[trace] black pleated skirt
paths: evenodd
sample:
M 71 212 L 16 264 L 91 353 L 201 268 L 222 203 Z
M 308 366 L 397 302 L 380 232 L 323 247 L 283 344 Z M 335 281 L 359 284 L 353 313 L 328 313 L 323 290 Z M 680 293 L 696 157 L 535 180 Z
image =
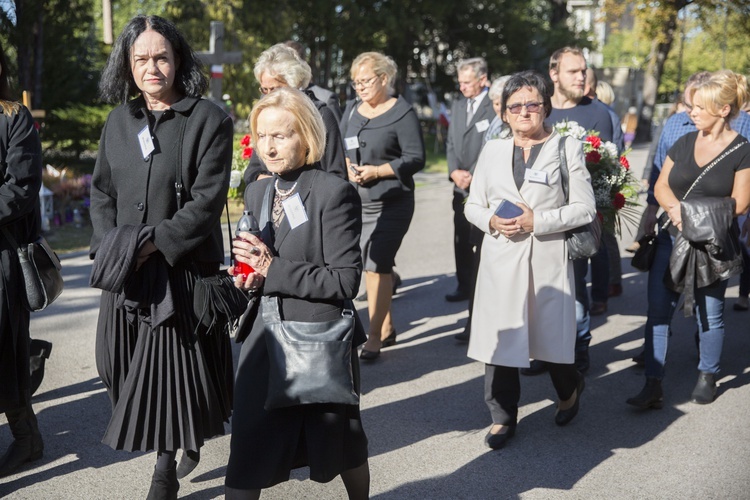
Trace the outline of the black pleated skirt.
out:
M 231 346 L 229 336 L 224 332 L 196 331 L 196 321 L 192 311 L 192 300 L 195 277 L 192 271 L 179 267 L 168 269 L 176 314 L 153 330 L 147 318 L 139 315 L 129 317 L 124 309 L 116 307 L 117 294 L 102 292 L 96 343 L 97 369 L 111 399 L 113 412 L 102 442 L 116 449 L 131 451 L 146 451 L 150 450 L 173 451 L 180 449 L 197 451 L 207 438 L 225 434 L 224 423 L 231 417 L 233 382 Z

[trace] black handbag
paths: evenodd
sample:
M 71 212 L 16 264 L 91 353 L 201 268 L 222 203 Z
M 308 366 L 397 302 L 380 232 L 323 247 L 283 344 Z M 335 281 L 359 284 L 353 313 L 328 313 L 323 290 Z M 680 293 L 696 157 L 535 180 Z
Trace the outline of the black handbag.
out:
M 34 242 L 19 246 L 15 239 L 7 228 L 3 227 L 2 231 L 12 248 L 16 248 L 24 281 L 24 305 L 30 311 L 34 312 L 43 310 L 51 304 L 62 292 L 64 285 L 59 258 L 49 245 L 45 238 L 41 236 Z
M 205 276 L 198 276 L 194 284 L 193 303 L 193 310 L 198 323 L 197 328 L 201 325 L 206 327 L 208 333 L 219 331 L 225 331 L 229 333 L 237 328 L 241 316 L 248 309 L 249 301 L 248 295 L 242 290 L 236 287 L 233 279 L 224 269 L 213 275 Z M 178 211 L 182 206 L 182 192 L 183 188 L 182 167 L 182 149 L 178 147 L 178 160 L 176 164 L 176 176 L 175 189 Z M 225 204 L 227 216 L 228 238 L 229 247 L 231 250 L 231 223 L 229 217 L 228 200 Z M 180 139 L 178 144 L 182 144 L 187 120 L 187 118 L 182 121 L 180 132 Z M 229 258 L 233 263 L 233 257 Z
M 649 271 L 653 263 L 656 253 L 657 242 L 655 234 L 647 234 L 638 241 L 639 245 L 632 258 L 631 265 L 636 269 L 643 272 Z
M 261 311 L 265 329 L 265 336 L 269 357 L 269 380 L 265 409 L 269 410 L 304 404 L 329 403 L 355 405 L 359 404 L 359 396 L 355 388 L 352 365 L 352 343 L 355 326 L 354 310 L 345 308 L 340 319 L 324 322 L 285 321 L 281 319 L 277 297 L 265 297 L 261 299 Z
M 574 229 L 565 232 L 568 251 L 568 259 L 573 260 L 592 257 L 598 253 L 600 247 L 602 228 L 602 224 L 597 214 L 592 222 Z M 565 149 L 565 143 L 566 137 L 562 137 L 559 143 L 559 154 L 561 166 L 560 169 L 562 181 L 562 186 L 565 197 L 565 205 L 569 204 L 569 174 Z

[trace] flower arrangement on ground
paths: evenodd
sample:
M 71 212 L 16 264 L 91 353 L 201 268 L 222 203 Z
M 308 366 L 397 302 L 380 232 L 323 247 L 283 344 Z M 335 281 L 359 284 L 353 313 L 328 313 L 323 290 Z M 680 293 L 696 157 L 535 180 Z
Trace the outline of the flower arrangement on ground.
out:
M 251 138 L 250 134 L 245 134 L 239 141 L 240 147 L 235 149 L 233 153 L 232 166 L 230 180 L 230 187 L 228 195 L 228 199 L 238 200 L 242 199 L 244 191 L 243 175 L 247 167 L 249 161 L 253 153 L 253 149 L 250 144 Z
M 591 130 L 587 131 L 575 121 L 562 121 L 554 125 L 555 130 L 562 136 L 569 136 L 583 142 L 583 147 L 587 168 L 591 176 L 597 209 L 605 230 L 620 236 L 622 227 L 621 216 L 632 223 L 638 224 L 638 183 L 630 170 L 630 166 L 626 156 L 630 149 L 619 154 L 616 146 L 611 142 L 601 140 L 598 132 Z

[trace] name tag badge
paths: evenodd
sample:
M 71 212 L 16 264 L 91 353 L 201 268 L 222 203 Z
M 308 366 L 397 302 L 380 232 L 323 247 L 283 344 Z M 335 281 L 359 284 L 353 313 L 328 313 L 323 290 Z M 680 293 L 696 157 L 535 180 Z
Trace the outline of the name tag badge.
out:
M 359 144 L 358 137 L 356 136 L 351 136 L 353 137 L 348 137 L 344 139 L 345 141 L 346 150 L 358 149 L 359 148 Z
M 148 125 L 144 127 L 138 134 L 138 139 L 142 153 L 144 159 L 148 159 L 149 155 L 155 150 L 155 148 Z
M 299 194 L 297 193 L 282 202 L 283 209 L 292 229 L 293 229 L 303 224 L 309 220 Z
M 540 183 L 545 185 L 548 183 L 547 178 L 547 173 L 544 171 L 530 169 L 526 169 L 525 172 L 524 178 L 530 182 Z
M 488 119 L 483 119 L 475 124 L 476 129 L 478 133 L 480 133 L 484 132 L 489 128 L 490 124 Z

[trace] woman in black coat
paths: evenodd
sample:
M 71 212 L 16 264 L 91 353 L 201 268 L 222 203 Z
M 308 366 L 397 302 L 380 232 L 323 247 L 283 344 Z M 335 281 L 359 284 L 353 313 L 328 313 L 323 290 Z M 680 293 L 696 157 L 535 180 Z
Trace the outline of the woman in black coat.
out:
M 220 219 L 226 199 L 231 165 L 233 124 L 230 117 L 216 105 L 199 97 L 208 87 L 196 56 L 172 23 L 156 16 L 138 16 L 129 22 L 115 44 L 102 76 L 100 91 L 105 101 L 123 103 L 112 111 L 103 130 L 91 187 L 92 257 L 106 268 L 108 252 L 102 251 L 113 236 L 144 225 L 148 239 L 136 249 L 133 280 L 145 280 L 159 272 L 165 277 L 153 284 L 171 292 L 171 301 L 156 296 L 135 306 L 123 300 L 124 288 L 102 291 L 96 343 L 96 365 L 113 404 L 113 414 L 102 441 L 113 448 L 134 451 L 158 450 L 158 458 L 148 498 L 177 498 L 178 480 L 196 467 L 200 448 L 206 438 L 224 434 L 224 423 L 231 415 L 232 379 L 231 349 L 227 332 L 201 328 L 193 311 L 193 289 L 197 277 L 216 273 L 224 259 Z M 185 450 L 178 468 L 174 461 L 177 449 Z M 165 318 L 154 311 L 169 311 Z
M 31 388 L 29 362 L 29 312 L 22 303 L 20 291 L 24 285 L 16 250 L 0 233 L 0 272 L 2 276 L 0 283 L 0 325 L 0 412 L 5 412 L 14 440 L 0 461 L 0 478 L 10 475 L 24 463 L 42 458 L 43 444 L 31 403 Z M 42 180 L 41 144 L 30 113 L 25 107 L 12 100 L 6 74 L 7 65 L 3 49 L 0 45 L 0 132 L 0 166 L 2 173 L 0 184 L 0 225 L 11 233 L 18 243 L 33 241 L 39 233 L 40 227 L 39 192 Z
M 233 252 L 239 262 L 249 264 L 255 270 L 244 280 L 238 276 L 236 285 L 258 296 L 279 298 L 282 319 L 307 322 L 325 322 L 340 318 L 344 308 L 353 308 L 351 301 L 357 291 L 361 274 L 361 260 L 358 245 L 361 230 L 360 201 L 353 187 L 346 181 L 315 167 L 323 152 L 325 140 L 323 123 L 312 102 L 296 89 L 282 88 L 262 98 L 251 112 L 251 125 L 255 149 L 274 176 L 250 184 L 245 191 L 245 206 L 262 220 L 262 240 L 244 231 L 234 243 Z M 341 474 L 350 498 L 363 499 L 368 497 L 369 479 L 366 436 L 362 427 L 358 405 L 332 404 L 308 404 L 267 410 L 263 407 L 268 393 L 269 359 L 262 313 L 250 309 L 237 335 L 244 338 L 236 375 L 237 399 L 232 420 L 232 436 L 226 483 L 226 499 L 257 499 L 262 489 L 287 480 L 291 469 L 308 465 L 312 481 L 326 482 Z M 352 345 L 352 367 L 357 393 L 359 373 L 355 347 L 365 339 L 361 327 Z M 264 198 L 267 209 L 263 215 Z
M 345 145 L 350 180 L 356 186 L 363 203 L 363 227 L 361 240 L 370 323 L 368 339 L 360 356 L 362 360 L 373 360 L 379 357 L 381 347 L 392 345 L 396 343 L 396 331 L 392 323 L 391 306 L 395 280 L 393 270 L 396 254 L 409 227 L 415 209 L 413 176 L 425 166 L 425 152 L 420 123 L 411 105 L 402 98 L 393 96 L 393 84 L 397 69 L 392 59 L 378 52 L 366 52 L 356 57 L 351 66 L 352 85 L 357 92 L 358 100 L 350 103 L 343 114 L 340 126 Z

